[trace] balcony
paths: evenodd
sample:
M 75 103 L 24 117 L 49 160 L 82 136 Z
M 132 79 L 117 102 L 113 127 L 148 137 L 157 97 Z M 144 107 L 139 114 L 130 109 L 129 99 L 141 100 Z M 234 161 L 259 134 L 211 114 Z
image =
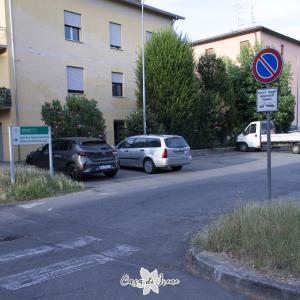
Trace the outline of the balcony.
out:
M 7 43 L 6 32 L 6 28 L 4 27 L 0 27 L 0 55 L 5 53 L 7 50 Z
M 10 89 L 9 89 L 2 87 L 0 89 L 0 110 L 7 110 L 11 109 L 11 105 L 12 103 L 11 98 L 11 94 Z

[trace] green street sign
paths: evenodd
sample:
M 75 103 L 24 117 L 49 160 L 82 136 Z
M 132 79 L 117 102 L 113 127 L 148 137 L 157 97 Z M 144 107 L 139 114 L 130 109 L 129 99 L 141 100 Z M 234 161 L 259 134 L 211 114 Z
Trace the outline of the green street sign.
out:
M 20 127 L 20 134 L 23 135 L 41 135 L 48 134 L 48 127 L 46 126 L 24 126 Z

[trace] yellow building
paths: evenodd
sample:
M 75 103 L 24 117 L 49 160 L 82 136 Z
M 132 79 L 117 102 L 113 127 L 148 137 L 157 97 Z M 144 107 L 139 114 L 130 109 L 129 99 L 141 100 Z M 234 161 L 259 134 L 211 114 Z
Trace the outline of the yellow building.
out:
M 227 57 L 236 62 L 237 57 L 240 53 L 241 46 L 249 44 L 253 45 L 257 42 L 261 43 L 264 47 L 272 47 L 278 50 L 281 54 L 284 60 L 285 61 L 291 63 L 292 78 L 292 82 L 291 86 L 292 92 L 296 99 L 295 116 L 295 125 L 299 127 L 300 126 L 299 121 L 300 109 L 298 104 L 300 100 L 299 97 L 300 55 L 300 41 L 274 31 L 262 26 L 256 26 L 215 36 L 193 42 L 193 45 L 195 56 L 198 57 L 206 53 L 216 53 L 217 56 Z
M 135 66 L 141 43 L 142 28 L 141 23 L 141 4 L 139 0 L 0 0 L 0 87 L 10 88 L 12 101 L 0 102 L 0 160 L 8 160 L 8 126 L 41 125 L 41 105 L 45 102 L 54 99 L 64 100 L 68 93 L 83 94 L 97 101 L 106 121 L 108 142 L 114 144 L 119 138 L 119 129 L 124 119 L 135 107 L 136 99 Z M 145 36 L 149 38 L 153 32 L 165 27 L 172 26 L 174 22 L 183 17 L 145 5 Z M 19 151 L 23 160 L 30 147 L 23 145 Z

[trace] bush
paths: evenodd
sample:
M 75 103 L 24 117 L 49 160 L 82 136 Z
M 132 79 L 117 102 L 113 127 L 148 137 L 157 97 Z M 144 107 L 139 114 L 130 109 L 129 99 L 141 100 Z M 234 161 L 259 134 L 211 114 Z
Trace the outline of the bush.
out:
M 53 177 L 51 177 L 48 171 L 32 167 L 16 166 L 16 182 L 13 186 L 10 181 L 10 175 L 9 168 L 4 168 L 0 169 L 0 203 L 5 203 L 12 202 L 29 200 L 54 196 L 60 194 L 83 190 L 84 186 L 77 182 L 72 181 L 62 174 L 57 174 Z
M 46 125 L 51 126 L 53 135 L 56 138 L 60 137 L 79 136 L 95 137 L 104 136 L 105 132 L 105 121 L 102 113 L 97 107 L 97 103 L 94 99 L 90 100 L 82 96 L 76 96 L 72 95 L 67 97 L 64 105 L 63 106 L 59 100 L 54 100 L 50 103 L 46 102 L 42 107 L 42 119 Z
M 258 268 L 264 268 L 282 270 L 295 273 L 300 276 L 300 207 L 293 203 L 286 203 L 272 202 L 274 203 L 250 204 L 243 208 L 236 210 L 232 213 L 223 217 L 205 228 L 194 241 L 195 245 L 205 250 L 219 253 L 224 252 L 244 261 L 250 262 Z

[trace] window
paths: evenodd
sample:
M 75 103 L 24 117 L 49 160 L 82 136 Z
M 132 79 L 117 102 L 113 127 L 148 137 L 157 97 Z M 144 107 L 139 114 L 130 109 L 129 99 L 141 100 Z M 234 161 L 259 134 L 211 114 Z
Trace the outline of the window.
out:
M 240 44 L 240 51 L 241 51 L 243 47 L 248 47 L 250 45 L 249 40 L 244 40 L 246 41 L 241 41 Z
M 256 124 L 251 124 L 250 127 L 250 133 L 256 133 Z
M 84 92 L 84 78 L 83 69 L 84 68 L 67 66 L 67 77 L 68 89 L 68 93 L 83 94 Z
M 214 54 L 215 53 L 213 48 L 209 48 L 205 50 L 205 54 L 210 55 L 210 54 Z
M 71 149 L 72 147 L 72 143 L 69 141 L 61 141 L 58 149 L 60 151 L 67 151 Z
M 65 11 L 64 13 L 65 33 L 65 38 L 66 40 L 77 41 L 79 42 L 80 41 L 81 21 L 81 15 L 76 13 Z
M 166 138 L 165 140 L 165 143 L 168 148 L 181 148 L 188 147 L 188 145 L 186 141 L 185 142 L 184 138 L 180 137 L 174 137 L 170 138 Z
M 112 75 L 112 95 L 115 97 L 122 97 L 123 95 L 123 73 L 119 73 L 113 72 Z
M 136 138 L 133 144 L 133 148 L 145 148 L 146 146 L 146 138 Z
M 110 47 L 116 49 L 121 49 L 121 25 L 116 23 L 110 22 Z
M 284 44 L 281 44 L 281 55 L 283 58 L 284 54 Z
M 147 31 L 146 32 L 146 41 L 152 40 L 151 39 L 153 35 L 153 32 Z
M 130 138 L 126 140 L 119 145 L 120 150 L 122 148 L 132 148 L 133 146 L 134 139 L 132 138 Z
M 162 147 L 161 146 L 161 144 L 160 139 L 148 138 L 147 141 L 147 147 L 152 148 Z

